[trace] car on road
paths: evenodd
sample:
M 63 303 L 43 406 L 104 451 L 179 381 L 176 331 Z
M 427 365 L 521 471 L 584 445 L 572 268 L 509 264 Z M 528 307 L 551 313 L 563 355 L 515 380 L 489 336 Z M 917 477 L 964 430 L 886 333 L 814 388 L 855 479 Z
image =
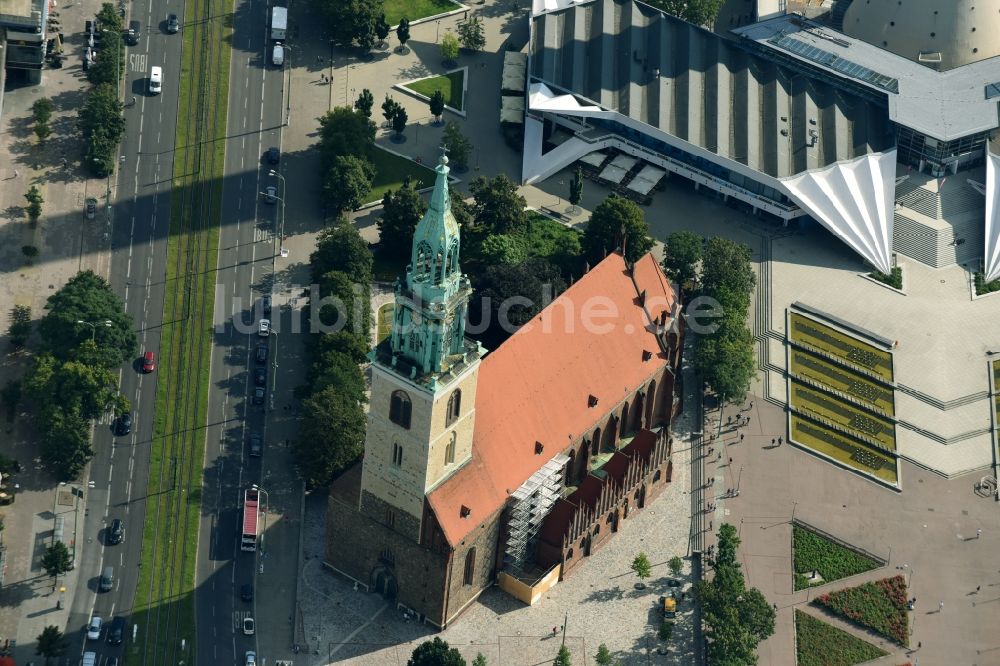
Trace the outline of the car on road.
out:
M 245 655 L 245 666 L 256 666 L 257 662 L 256 659 L 256 655 L 254 651 L 247 651 Z
M 86 219 L 91 220 L 95 219 L 96 215 L 97 205 L 97 199 L 93 197 L 89 197 L 85 199 L 85 215 Z
M 255 623 L 253 617 L 245 617 L 243 620 L 243 631 L 244 635 L 253 635 L 255 632 Z
M 114 545 L 119 544 L 124 540 L 125 532 L 125 524 L 123 520 L 119 518 L 115 518 L 108 529 L 107 541 L 109 545 Z
M 112 645 L 120 645 L 123 641 L 124 633 L 126 625 L 126 621 L 124 617 L 120 616 L 116 616 L 109 626 L 107 634 L 107 642 Z
M 150 71 L 149 86 L 149 93 L 156 96 L 162 92 L 162 84 L 163 74 L 162 67 L 158 66 L 152 66 Z
M 267 343 L 262 343 L 257 346 L 255 358 L 257 363 L 262 364 L 267 363 L 268 353 L 269 349 Z
M 280 151 L 278 147 L 271 146 L 266 153 L 266 159 L 268 163 L 274 165 L 280 163 Z
M 129 24 L 126 34 L 126 40 L 128 44 L 133 46 L 138 45 L 141 34 L 141 26 L 140 21 L 132 19 Z
M 143 358 L 142 369 L 144 373 L 152 373 L 155 369 L 156 362 L 155 361 L 155 353 L 151 351 L 145 351 Z
M 166 29 L 169 34 L 176 34 L 179 30 L 180 25 L 178 16 L 172 13 L 168 15 L 167 20 Z
M 132 426 L 132 418 L 130 413 L 127 412 L 122 414 L 115 420 L 114 427 L 114 434 L 117 436 L 124 436 L 130 434 Z
M 264 387 L 255 387 L 252 400 L 252 404 L 257 405 L 263 405 L 265 401 L 265 391 Z
M 101 617 L 97 616 L 93 616 L 88 626 L 86 637 L 89 640 L 99 640 L 101 634 L 103 621 Z
M 264 194 L 265 202 L 269 204 L 275 204 L 277 201 L 277 188 L 274 186 L 266 186 Z
M 272 309 L 271 298 L 269 295 L 264 295 L 260 300 L 262 313 L 264 317 L 269 317 L 271 313 Z
M 261 457 L 262 453 L 262 440 L 260 436 L 252 433 L 249 438 L 249 457 Z
M 262 318 L 259 322 L 258 327 L 258 335 L 261 337 L 268 337 L 270 334 L 270 320 L 266 318 Z
M 266 386 L 266 369 L 258 367 L 254 369 L 254 382 L 255 386 Z
M 249 602 L 253 602 L 253 595 L 254 589 L 252 583 L 248 583 L 241 586 L 241 597 L 243 601 Z

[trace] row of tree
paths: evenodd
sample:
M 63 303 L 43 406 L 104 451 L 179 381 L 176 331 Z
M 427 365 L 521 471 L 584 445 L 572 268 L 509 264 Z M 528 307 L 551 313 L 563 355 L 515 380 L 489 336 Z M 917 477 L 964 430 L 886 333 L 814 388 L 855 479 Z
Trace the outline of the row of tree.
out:
M 118 366 L 136 352 L 136 338 L 131 317 L 125 313 L 122 303 L 106 280 L 87 270 L 78 274 L 47 300 L 46 312 L 39 325 L 39 346 L 31 367 L 24 379 L 23 396 L 30 400 L 35 414 L 33 422 L 40 436 L 42 460 L 61 481 L 75 478 L 93 455 L 90 433 L 93 420 L 107 410 L 125 411 L 130 408 L 127 399 L 118 392 Z M 20 344 L 27 340 L 30 329 L 22 311 L 11 325 L 11 332 Z
M 124 107 L 119 97 L 120 78 L 124 71 L 122 63 L 124 53 L 122 19 L 114 5 L 110 3 L 103 3 L 97 17 L 103 35 L 98 48 L 96 61 L 88 70 L 87 77 L 95 86 L 78 112 L 78 125 L 84 140 L 84 163 L 97 177 L 106 177 L 114 172 L 117 146 L 125 131 Z
M 392 29 L 385 16 L 382 0 L 321 0 L 319 6 L 321 13 L 325 18 L 332 41 L 340 47 L 349 48 L 356 45 L 363 53 L 367 53 L 378 44 L 384 44 Z M 442 55 L 447 60 L 453 60 L 457 57 L 459 45 L 473 51 L 483 50 L 486 42 L 483 22 L 477 17 L 473 17 L 459 23 L 457 37 L 448 31 L 441 42 Z M 410 21 L 404 16 L 396 26 L 396 36 L 402 49 L 410 38 Z
M 649 4 L 666 12 L 698 26 L 709 27 L 714 23 L 724 3 L 724 0 L 650 0 Z
M 466 666 L 467 663 L 458 650 L 449 646 L 447 642 L 438 637 L 436 637 L 419 645 L 413 652 L 407 662 L 407 666 Z M 565 645 L 561 645 L 553 662 L 552 666 L 572 666 L 570 651 Z M 483 653 L 478 653 L 470 666 L 487 666 L 487 661 Z M 610 661 L 602 661 L 599 656 L 598 664 L 604 665 L 613 663 Z M 603 644 L 598 654 L 607 653 L 607 648 Z
M 298 439 L 292 448 L 301 474 L 310 487 L 323 486 L 356 462 L 364 451 L 366 384 L 361 368 L 369 351 L 370 307 L 373 258 L 367 244 L 347 219 L 340 218 L 334 226 L 320 233 L 315 250 L 309 258 L 314 292 L 309 294 L 310 321 L 315 316 L 326 326 L 335 326 L 339 331 L 309 336 L 309 356 L 312 360 L 304 385 L 297 390 L 298 397 L 304 401 Z
M 710 580 L 698 581 L 695 585 L 695 595 L 700 604 L 708 641 L 708 662 L 720 666 L 752 666 L 758 659 L 756 652 L 758 644 L 774 633 L 775 611 L 760 591 L 755 588 L 748 589 L 736 554 L 740 541 L 735 527 L 726 523 L 721 525 L 717 537 L 717 553 L 714 562 L 714 577 Z

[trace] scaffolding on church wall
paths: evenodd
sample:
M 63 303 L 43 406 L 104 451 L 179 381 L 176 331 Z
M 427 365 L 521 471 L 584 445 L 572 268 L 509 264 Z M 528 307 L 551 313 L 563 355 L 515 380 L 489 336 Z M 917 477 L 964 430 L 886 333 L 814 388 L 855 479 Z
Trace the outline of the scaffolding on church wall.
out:
M 565 468 L 570 458 L 562 453 L 553 458 L 537 471 L 510 496 L 508 527 L 508 534 L 504 559 L 504 565 L 522 568 L 532 555 L 539 531 L 545 518 L 561 495 Z

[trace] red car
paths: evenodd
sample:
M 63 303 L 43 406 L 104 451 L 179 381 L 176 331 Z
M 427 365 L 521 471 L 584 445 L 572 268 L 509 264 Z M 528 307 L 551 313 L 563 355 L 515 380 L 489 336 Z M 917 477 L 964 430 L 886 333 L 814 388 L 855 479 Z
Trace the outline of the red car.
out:
M 148 351 L 144 353 L 142 367 L 143 373 L 152 373 L 155 369 L 155 356 L 154 352 Z

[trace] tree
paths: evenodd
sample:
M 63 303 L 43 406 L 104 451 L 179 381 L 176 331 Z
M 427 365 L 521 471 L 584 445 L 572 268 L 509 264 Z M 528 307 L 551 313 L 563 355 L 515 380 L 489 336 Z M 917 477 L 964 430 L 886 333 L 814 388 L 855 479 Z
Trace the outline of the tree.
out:
M 661 620 L 658 630 L 658 637 L 661 641 L 665 642 L 669 641 L 672 636 L 673 628 L 673 623 L 665 618 Z
M 681 558 L 677 556 L 672 556 L 667 564 L 673 576 L 679 576 L 683 568 L 683 562 Z
M 24 196 L 29 203 L 26 209 L 30 221 L 32 225 L 36 224 L 42 212 L 42 204 L 44 200 L 37 186 L 33 184 Z
M 43 567 L 49 575 L 57 581 L 59 576 L 71 570 L 73 563 L 70 553 L 65 544 L 61 541 L 54 541 L 54 543 L 47 547 L 41 561 Z
M 397 259 L 409 257 L 411 249 L 414 230 L 417 224 L 426 211 L 427 205 L 416 191 L 408 177 L 399 189 L 387 191 L 383 199 L 383 212 L 377 223 L 379 234 L 379 251 L 381 255 Z
M 568 200 L 572 206 L 577 207 L 582 198 L 584 179 L 582 169 L 578 167 L 577 168 L 571 181 Z
M 68 410 L 86 419 L 93 419 L 116 404 L 118 376 L 112 370 L 97 363 L 87 363 L 75 360 L 62 362 L 46 352 L 34 358 L 34 364 L 25 377 L 24 387 L 26 394 L 41 405 L 58 405 L 60 409 Z M 96 352 L 96 346 L 88 339 L 87 344 Z
M 338 214 L 345 210 L 355 210 L 365 202 L 365 198 L 371 190 L 372 183 L 374 176 L 374 168 L 367 160 L 353 156 L 338 156 L 327 174 L 324 183 L 324 194 L 327 201 Z
M 391 120 L 391 126 L 397 137 L 402 135 L 406 127 L 408 117 L 405 109 L 401 106 L 397 106 Z
M 407 666 L 465 666 L 466 663 L 457 649 L 451 648 L 447 642 L 436 637 L 431 640 L 424 642 L 415 649 L 407 663 Z
M 321 0 L 319 7 L 325 17 L 331 39 L 337 45 L 348 49 L 366 33 L 374 33 L 374 28 L 379 17 L 382 13 L 382 0 Z
M 384 13 L 381 13 L 376 20 L 374 26 L 374 32 L 378 39 L 380 46 L 384 45 L 386 39 L 391 31 L 391 27 L 387 21 Z
M 44 143 L 47 138 L 51 135 L 51 129 L 48 122 L 44 122 L 36 121 L 33 131 L 41 143 Z
M 625 258 L 629 262 L 635 262 L 649 251 L 653 246 L 653 241 L 649 236 L 649 228 L 642 211 L 636 204 L 629 200 L 613 194 L 607 197 L 594 211 L 585 228 L 581 244 L 587 259 L 592 265 L 598 263 L 609 253 L 623 249 Z
M 97 47 L 96 61 L 88 68 L 87 77 L 94 85 L 107 84 L 113 85 L 117 92 L 117 85 L 121 76 L 126 71 L 123 65 L 124 49 L 122 18 L 114 5 L 110 3 L 103 3 L 97 15 L 98 22 L 105 37 Z
M 387 126 L 391 124 L 392 120 L 396 114 L 397 110 L 401 106 L 392 98 L 387 93 L 381 107 Z
M 92 457 L 94 452 L 90 446 L 90 421 L 83 418 L 78 414 L 65 412 L 57 406 L 49 406 L 42 410 L 40 421 L 46 424 L 41 437 L 41 457 L 44 464 L 49 467 L 58 479 L 66 481 L 76 478 Z
M 116 147 L 125 130 L 125 123 L 122 104 L 118 98 L 116 85 L 109 83 L 97 85 L 87 97 L 86 101 L 78 112 L 78 126 L 84 139 L 84 162 L 98 177 L 105 177 L 114 171 L 116 160 Z
M 553 662 L 553 666 L 572 666 L 570 653 L 567 647 L 563 643 L 560 647 L 556 657 Z
M 480 51 L 485 47 L 486 43 L 485 33 L 483 23 L 479 18 L 475 16 L 458 24 L 458 39 L 463 47 L 471 51 Z
M 17 408 L 21 402 L 22 390 L 21 382 L 17 380 L 8 380 L 0 392 L 0 404 L 2 404 L 5 410 L 8 422 L 13 422 L 17 412 Z
M 54 106 L 51 100 L 43 97 L 35 101 L 32 106 L 32 112 L 35 123 L 34 131 L 40 142 L 44 142 L 52 132 L 49 124 Z
M 488 180 L 480 175 L 471 184 L 469 189 L 475 199 L 473 213 L 477 224 L 492 233 L 504 234 L 520 231 L 527 225 L 526 200 L 518 191 L 516 186 L 504 173 Z
M 371 118 L 374 102 L 373 95 L 369 89 L 365 88 L 360 94 L 354 105 L 355 109 L 367 118 Z
M 374 48 L 376 41 L 376 35 L 374 31 L 374 25 L 371 25 L 358 34 L 357 41 L 359 47 L 363 54 L 368 55 L 370 51 Z
M 9 339 L 12 346 L 16 348 L 23 348 L 26 343 L 31 331 L 31 321 L 32 311 L 30 306 L 24 305 L 15 305 L 11 314 L 11 322 L 8 331 Z
M 49 625 L 44 628 L 37 638 L 36 655 L 44 657 L 48 659 L 62 656 L 67 648 L 67 643 L 64 638 L 63 634 L 57 626 Z
M 644 583 L 644 579 L 648 578 L 651 574 L 651 565 L 648 558 L 644 552 L 640 552 L 635 558 L 632 563 L 631 568 L 638 577 L 640 582 L 639 585 L 640 589 L 645 587 Z
M 400 43 L 400 50 L 405 49 L 405 44 L 410 38 L 410 30 L 408 18 L 402 17 L 397 26 L 396 35 Z
M 434 91 L 434 92 L 428 101 L 429 109 L 432 115 L 439 121 L 445 107 L 445 100 L 443 92 L 439 89 Z
M 472 663 L 472 666 L 487 666 L 487 661 L 485 657 L 482 653 L 477 653 L 476 657 Z
M 329 271 L 341 271 L 349 276 L 353 281 L 369 285 L 372 281 L 372 272 L 373 258 L 367 243 L 352 224 L 344 218 L 340 218 L 334 225 L 321 231 L 317 237 L 316 248 L 310 256 L 311 277 L 313 282 L 318 283 Z
M 502 234 L 489 234 L 482 242 L 480 246 L 480 257 L 486 265 L 518 265 L 527 259 L 528 252 L 520 238 L 514 235 Z
M 348 156 L 367 158 L 374 143 L 376 128 L 374 124 L 365 113 L 346 107 L 337 107 L 319 119 L 320 127 L 320 151 L 325 169 L 332 167 L 337 157 Z
M 105 279 L 88 270 L 79 273 L 68 281 L 60 290 L 50 296 L 45 307 L 46 311 L 39 324 L 39 329 L 43 350 L 48 351 L 60 360 L 73 360 L 79 358 L 81 344 L 95 339 L 100 357 L 101 365 L 106 368 L 116 367 L 136 354 L 137 344 L 132 317 L 125 312 L 122 301 Z M 95 331 L 77 321 L 92 322 L 112 321 L 111 326 L 98 326 Z
M 476 281 L 474 296 L 470 303 L 469 320 L 477 322 L 485 328 L 478 337 L 487 348 L 495 349 L 521 326 L 531 320 L 566 287 L 565 283 L 558 268 L 543 258 L 534 257 L 514 266 L 500 264 L 487 267 Z
M 595 656 L 595 663 L 599 666 L 612 666 L 614 662 L 613 656 L 607 646 L 603 643 L 599 645 L 597 653 Z
M 693 285 L 697 277 L 696 266 L 701 259 L 703 246 L 703 240 L 699 235 L 689 231 L 678 231 L 670 234 L 666 240 L 662 264 L 665 274 L 683 289 L 689 284 Z
M 706 26 L 714 23 L 725 0 L 652 0 L 651 4 L 670 14 L 681 18 L 693 24 L 700 26 Z
M 464 170 L 468 168 L 468 162 L 472 149 L 472 145 L 469 139 L 462 134 L 457 123 L 453 121 L 449 121 L 445 126 L 442 137 L 442 143 L 446 150 L 449 157 L 449 161 L 459 170 Z
M 702 270 L 701 281 L 704 292 L 721 301 L 724 307 L 743 310 L 744 314 L 749 306 L 752 293 L 756 283 L 756 276 L 751 265 L 752 251 L 747 245 L 720 237 L 711 237 L 705 244 L 702 259 Z
M 309 488 L 314 488 L 327 484 L 338 474 L 352 465 L 359 459 L 363 451 L 365 432 L 365 415 L 361 403 L 335 386 L 330 384 L 304 401 L 299 436 L 293 446 L 293 454 L 300 472 Z M 360 376 L 361 370 L 355 364 L 356 371 Z
M 346 331 L 356 336 L 362 336 L 367 339 L 371 321 L 370 286 L 366 283 L 358 283 L 344 272 L 334 270 L 324 275 L 317 283 L 322 300 L 317 303 L 310 303 L 311 307 L 319 307 L 318 316 L 326 329 L 335 328 L 339 331 Z
M 452 63 L 458 58 L 460 46 L 457 37 L 451 31 L 448 31 L 441 37 L 440 50 L 443 61 L 447 63 Z

